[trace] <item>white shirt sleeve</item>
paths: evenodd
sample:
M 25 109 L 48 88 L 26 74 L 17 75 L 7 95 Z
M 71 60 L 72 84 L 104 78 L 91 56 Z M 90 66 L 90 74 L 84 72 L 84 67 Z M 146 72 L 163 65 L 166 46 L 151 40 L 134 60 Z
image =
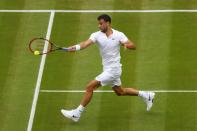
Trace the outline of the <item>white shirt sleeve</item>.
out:
M 125 34 L 121 32 L 120 35 L 120 42 L 123 43 L 127 42 L 128 40 L 128 39 Z
M 91 40 L 95 43 L 96 41 L 96 33 L 92 33 L 89 38 Z

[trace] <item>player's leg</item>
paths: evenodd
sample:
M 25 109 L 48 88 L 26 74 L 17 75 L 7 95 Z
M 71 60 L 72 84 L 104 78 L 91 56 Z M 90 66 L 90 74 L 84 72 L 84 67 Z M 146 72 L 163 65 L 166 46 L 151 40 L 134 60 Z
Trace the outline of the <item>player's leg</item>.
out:
M 120 77 L 116 77 L 118 78 L 112 80 L 111 88 L 112 86 L 112 88 L 118 96 L 126 96 L 124 95 L 138 96 L 139 95 L 139 91 L 133 88 L 123 88 L 121 85 L 121 81 Z
M 84 96 L 80 104 L 81 106 L 85 107 L 90 101 L 93 95 L 93 91 L 99 87 L 100 85 L 100 81 L 94 80 L 93 80 L 89 82 L 86 88 L 86 91 Z
M 142 97 L 145 102 L 147 106 L 147 110 L 148 112 L 151 108 L 152 107 L 155 94 L 154 92 L 139 91 L 133 88 L 124 88 L 121 86 L 115 86 L 117 85 L 113 86 L 113 89 L 118 96 L 124 96 L 128 95 L 133 96 L 138 96 Z
M 118 96 L 126 96 L 124 95 L 138 96 L 139 95 L 139 91 L 133 88 L 124 88 L 121 86 L 115 86 L 117 85 L 113 86 L 112 88 Z
M 93 80 L 89 82 L 86 88 L 86 91 L 84 96 L 80 104 L 76 109 L 72 110 L 66 110 L 62 109 L 61 111 L 64 116 L 71 119 L 76 122 L 78 122 L 80 118 L 81 114 L 84 110 L 85 106 L 88 106 L 86 105 L 90 102 L 93 95 L 93 91 L 100 86 L 100 82 L 96 80 Z

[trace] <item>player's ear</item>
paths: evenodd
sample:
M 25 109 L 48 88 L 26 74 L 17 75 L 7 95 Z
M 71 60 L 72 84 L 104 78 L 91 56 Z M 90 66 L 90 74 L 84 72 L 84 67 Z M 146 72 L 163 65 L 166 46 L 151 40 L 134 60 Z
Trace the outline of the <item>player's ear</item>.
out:
M 108 27 L 110 24 L 110 22 L 107 22 Z

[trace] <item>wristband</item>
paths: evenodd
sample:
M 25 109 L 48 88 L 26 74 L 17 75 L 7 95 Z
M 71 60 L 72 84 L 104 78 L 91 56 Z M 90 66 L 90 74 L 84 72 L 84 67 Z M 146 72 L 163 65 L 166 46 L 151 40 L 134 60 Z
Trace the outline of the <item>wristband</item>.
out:
M 80 49 L 80 45 L 79 44 L 75 45 L 76 52 L 77 51 L 81 50 Z

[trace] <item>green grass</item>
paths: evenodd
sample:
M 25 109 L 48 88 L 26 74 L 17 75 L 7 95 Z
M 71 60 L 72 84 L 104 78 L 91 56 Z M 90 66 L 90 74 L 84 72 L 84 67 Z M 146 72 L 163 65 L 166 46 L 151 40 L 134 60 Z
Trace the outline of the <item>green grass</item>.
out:
M 77 124 L 69 120 L 65 119 L 60 113 L 60 109 L 64 106 L 68 108 L 73 108 L 73 106 L 78 104 L 79 100 L 82 96 L 82 93 L 50 93 L 41 93 L 39 101 L 33 130 L 37 131 L 48 130 L 54 131 L 58 129 L 62 131 L 70 130 L 75 131 L 79 130 L 79 129 L 83 131 L 88 130 L 92 130 L 121 131 L 127 130 L 132 131 L 132 130 L 139 131 L 144 130 L 148 131 L 161 130 L 167 130 L 171 131 L 175 130 L 180 131 L 187 131 L 188 129 L 195 130 L 196 128 L 196 112 L 195 110 L 197 106 L 195 102 L 196 100 L 196 94 L 192 93 L 184 94 L 184 98 L 182 93 L 170 93 L 158 94 L 155 103 L 155 105 L 152 111 L 148 113 L 145 110 L 145 106 L 143 102 L 140 98 L 134 97 L 118 97 L 111 93 L 95 93 L 92 102 L 87 109 L 82 115 L 81 121 Z
M 33 94 L 37 76 L 38 72 L 38 67 L 40 62 L 40 58 L 38 56 L 37 58 L 31 55 L 28 50 L 28 45 L 29 39 L 35 36 L 39 36 L 46 33 L 47 26 L 49 14 L 29 14 L 7 13 L 1 13 L 0 16 L 1 22 L 0 20 L 0 25 L 1 31 L 0 36 L 1 45 L 0 43 L 1 53 L 0 57 L 1 61 L 0 68 L 1 66 L 0 85 L 0 106 L 1 104 L 0 112 L 0 121 L 1 125 L 0 130 L 4 131 L 17 130 L 25 130 L 27 126 Z M 35 26 L 35 22 L 37 23 Z
M 112 17 L 112 27 L 123 32 L 137 45 L 137 51 L 125 51 L 121 47 L 121 62 L 123 66 L 122 82 L 124 86 L 145 90 L 196 90 L 197 86 L 197 55 L 196 51 L 197 45 L 197 41 L 196 37 L 197 31 L 197 13 L 109 13 Z M 144 131 L 180 131 L 197 130 L 197 97 L 196 93 L 157 93 L 155 103 L 153 108 L 150 113 L 145 111 L 145 105 L 141 99 L 137 97 L 118 97 L 113 93 L 95 93 L 93 99 L 83 114 L 79 123 L 75 123 L 63 117 L 60 113 L 60 109 L 64 108 L 69 109 L 75 108 L 79 103 L 84 93 L 48 93 L 40 92 L 37 105 L 32 131 L 76 131 L 80 130 L 89 131 Z M 0 13 L 0 61 L 0 131 L 25 131 L 27 128 L 38 72 L 41 57 L 32 55 L 28 50 L 28 41 L 34 37 L 45 37 L 48 25 L 50 13 Z M 53 90 L 83 90 L 88 82 L 96 77 L 102 70 L 101 59 L 99 55 L 99 51 L 97 45 L 93 45 L 87 49 L 74 53 L 68 53 L 58 52 L 47 56 L 41 85 L 41 89 Z M 75 0 L 45 1 L 24 0 L 13 2 L 2 0 L 0 3 L 0 9 L 196 9 L 196 0 L 182 1 L 170 0 L 134 1 L 106 0 L 105 2 L 98 0 L 93 1 L 87 0 Z M 91 33 L 98 30 L 96 17 L 101 13 L 56 13 L 55 16 L 51 36 L 51 40 L 62 46 L 69 46 L 75 44 L 88 38 Z M 101 87 L 102 90 L 110 90 L 110 87 Z
M 171 90 L 178 89 L 195 89 L 196 85 L 195 81 L 197 80 L 195 71 L 197 63 L 194 61 L 196 56 L 195 49 L 195 40 L 190 40 L 194 37 L 195 31 L 191 28 L 197 28 L 197 24 L 192 21 L 196 18 L 197 14 L 193 13 L 190 14 L 186 13 L 181 14 L 177 13 L 152 14 L 142 13 L 135 13 L 127 14 L 113 13 L 113 27 L 122 31 L 136 43 L 137 47 L 136 51 L 122 51 L 123 74 L 122 79 L 123 85 L 128 86 L 134 86 L 140 89 L 150 90 L 151 89 Z M 44 102 L 48 99 L 58 99 L 53 101 L 60 101 L 56 104 L 52 104 L 53 107 L 45 107 L 45 110 L 49 108 L 55 112 L 49 114 L 56 114 L 49 119 L 42 114 L 44 111 L 38 109 L 36 119 L 39 126 L 33 130 L 40 130 L 56 128 L 58 122 L 63 130 L 77 130 L 81 128 L 85 130 L 141 130 L 145 129 L 150 131 L 155 130 L 187 130 L 188 125 L 192 129 L 196 129 L 195 123 L 196 121 L 195 101 L 197 96 L 194 94 L 175 93 L 171 94 L 158 94 L 154 109 L 151 113 L 146 113 L 144 105 L 139 99 L 126 97 L 121 99 L 111 94 L 96 94 L 94 99 L 81 120 L 83 124 L 79 126 L 67 120 L 62 119 L 58 111 L 63 107 L 68 108 L 72 108 L 78 105 L 82 96 L 70 93 L 66 93 L 58 96 L 56 94 L 43 94 L 44 98 L 39 99 L 41 103 L 51 103 L 49 102 Z M 43 78 L 42 89 L 60 89 L 67 90 L 84 89 L 87 82 L 95 77 L 101 70 L 100 60 L 95 44 L 89 49 L 75 53 L 66 54 L 60 53 L 48 56 L 46 63 L 46 67 Z M 79 41 L 89 37 L 89 33 L 96 30 L 95 17 L 99 14 L 57 14 L 55 18 L 52 39 L 61 43 Z M 81 31 L 75 35 L 71 35 L 67 40 L 68 33 L 72 29 L 77 29 Z M 180 20 L 182 27 L 186 27 L 188 31 L 183 34 L 180 30 Z M 59 28 L 61 21 L 72 24 L 65 25 L 65 28 Z M 186 113 L 182 119 L 177 120 L 184 111 Z M 53 124 L 46 124 L 46 119 Z M 111 89 L 108 87 L 101 87 L 101 89 Z M 95 112 L 100 114 L 94 117 Z M 181 52 L 175 52 L 178 48 Z M 55 82 L 53 78 L 59 78 Z M 90 18 L 88 23 L 85 19 Z M 189 110 L 187 106 L 192 105 Z M 67 19 L 71 15 L 72 19 Z M 80 23 L 76 19 L 80 18 Z M 61 59 L 65 56 L 65 61 Z M 185 63 L 187 59 L 191 60 Z M 110 103 L 115 103 L 115 105 L 109 104 Z M 183 124 L 187 120 L 186 125 Z M 61 74 L 62 77 L 57 77 Z M 68 79 L 67 75 L 71 76 Z M 58 98 L 53 98 L 54 95 Z M 184 126 L 179 126 L 181 123 Z M 77 25 L 84 25 L 79 27 Z M 62 35 L 66 37 L 61 38 Z M 189 37 L 182 37 L 184 36 L 191 36 Z M 181 101 L 176 102 L 177 99 Z M 89 122 L 92 123 L 90 127 Z M 71 33 L 77 33 L 73 31 Z M 95 61 L 97 58 L 99 61 Z M 171 117 L 175 117 L 173 120 Z
M 40 1 L 34 0 L 17 0 L 16 2 L 5 0 L 1 0 L 0 4 L 0 8 L 3 9 L 102 9 L 124 9 L 122 10 L 129 9 L 140 9 L 138 10 L 145 9 L 196 9 L 197 1 L 195 0 L 131 0 L 103 0 L 76 0 L 57 0 L 59 1 L 53 0 L 44 0 Z

